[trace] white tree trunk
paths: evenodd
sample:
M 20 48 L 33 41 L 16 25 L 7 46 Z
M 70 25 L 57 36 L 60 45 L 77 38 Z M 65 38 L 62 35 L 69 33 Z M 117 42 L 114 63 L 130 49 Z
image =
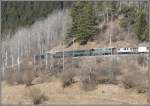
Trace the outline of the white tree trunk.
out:
M 63 73 L 64 71 L 64 41 L 63 43 Z
M 46 52 L 46 57 L 45 61 L 46 63 L 45 62 L 46 66 L 46 71 L 48 68 L 48 54 Z
M 5 75 L 5 66 L 3 64 L 2 73 L 3 78 Z
M 122 7 L 122 1 L 120 1 L 120 7 L 119 7 L 121 11 Z
M 18 39 L 18 56 L 17 61 L 18 67 L 18 71 L 20 71 L 20 45 L 19 47 L 20 43 Z
M 14 66 L 14 58 L 12 54 L 11 59 L 12 57 L 12 69 Z
M 111 14 L 111 24 L 109 32 L 109 45 L 111 48 L 112 38 L 111 39 L 112 36 L 112 26 L 113 28 L 112 23 L 112 12 Z
M 5 67 L 9 66 L 8 65 L 8 58 L 7 49 L 6 52 L 5 57 L 6 55 L 5 60 Z

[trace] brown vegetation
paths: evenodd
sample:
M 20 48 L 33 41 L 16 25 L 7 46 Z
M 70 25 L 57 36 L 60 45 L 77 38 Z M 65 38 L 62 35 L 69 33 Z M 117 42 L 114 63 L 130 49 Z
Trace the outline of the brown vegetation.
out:
M 148 79 L 146 79 L 148 76 L 147 77 L 145 72 L 144 74 L 135 70 L 133 70 L 127 73 L 127 74 L 123 76 L 123 80 L 122 80 L 124 87 L 128 89 L 131 88 L 135 88 L 139 93 L 143 93 L 146 92 L 147 88 L 148 90 Z
M 141 71 L 144 69 L 137 65 L 135 61 L 137 59 L 138 64 L 143 64 L 144 60 L 143 61 L 143 57 L 129 58 L 121 57 L 117 57 L 120 59 L 116 60 L 112 59 L 114 58 L 101 58 L 103 57 L 95 58 L 85 57 L 80 59 L 76 58 L 65 58 L 64 64 L 65 62 L 64 71 L 63 68 L 62 60 L 55 60 L 54 63 L 55 63 L 53 67 L 49 70 L 42 69 L 34 70 L 33 68 L 29 68 L 28 66 L 20 71 L 8 71 L 5 75 L 5 79 L 8 83 L 13 85 L 16 84 L 24 84 L 27 86 L 44 83 L 50 81 L 52 76 L 53 77 L 60 79 L 62 83 L 62 87 L 65 88 L 71 85 L 76 82 L 79 82 L 82 90 L 89 91 L 96 89 L 99 84 L 123 84 L 125 88 L 132 88 L 136 89 L 139 93 L 148 91 L 147 90 L 147 86 L 148 76 L 146 76 L 146 71 Z M 127 61 L 129 59 L 132 61 Z
M 74 79 L 75 75 L 75 72 L 74 72 L 70 70 L 62 72 L 60 76 L 62 83 L 62 85 L 64 88 L 67 87 L 73 83 L 74 83 L 73 77 Z
M 43 103 L 43 102 L 48 100 L 47 96 L 43 93 L 42 93 L 40 89 L 34 87 L 30 87 L 29 89 L 28 87 L 28 97 L 32 100 L 33 104 L 39 104 Z
M 6 82 L 12 85 L 17 84 L 23 84 L 24 82 L 22 78 L 23 74 L 23 72 L 13 71 L 7 71 L 5 74 L 4 78 Z
M 80 83 L 82 89 L 86 91 L 90 91 L 96 89 L 97 84 L 96 83 L 96 75 L 94 73 L 90 72 L 91 73 L 85 73 L 81 78 L 81 83 L 80 81 L 81 85 Z

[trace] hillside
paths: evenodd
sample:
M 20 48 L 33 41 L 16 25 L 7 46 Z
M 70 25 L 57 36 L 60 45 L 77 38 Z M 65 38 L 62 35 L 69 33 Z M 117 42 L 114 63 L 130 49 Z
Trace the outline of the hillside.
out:
M 60 81 L 55 80 L 55 81 L 47 83 L 39 84 L 32 86 L 38 88 L 48 96 L 48 101 L 42 104 L 146 104 L 147 102 L 147 95 L 145 94 L 139 94 L 134 92 L 134 88 L 133 90 L 126 90 L 121 87 L 122 86 L 110 85 L 99 85 L 96 90 L 89 92 L 88 93 L 81 90 L 80 91 L 80 87 L 79 83 L 76 83 L 69 87 L 65 89 L 61 88 L 61 84 Z M 2 102 L 3 104 L 7 103 L 16 104 L 32 104 L 32 102 L 28 96 L 25 95 L 29 94 L 27 92 L 29 91 L 30 87 L 28 88 L 25 87 L 25 85 L 10 86 L 6 85 L 5 86 L 2 91 L 2 95 L 4 95 L 2 98 Z M 17 92 L 16 90 L 17 88 Z
M 148 104 L 148 78 L 147 74 L 148 70 L 146 57 L 141 57 L 137 55 L 133 56 L 120 56 L 111 58 L 106 56 L 91 57 L 73 58 L 74 59 L 66 58 L 65 60 L 64 73 L 61 67 L 62 67 L 62 60 L 55 60 L 54 62 L 56 66 L 51 70 L 47 72 L 43 66 L 35 72 L 33 68 L 28 66 L 31 65 L 27 59 L 27 63 L 23 63 L 22 70 L 25 70 L 21 72 L 10 73 L 6 74 L 5 80 L 2 83 L 2 103 L 6 104 L 10 103 L 11 104 L 33 104 L 35 99 L 41 97 L 41 99 L 46 97 L 46 100 L 39 103 L 44 104 L 87 104 L 85 103 L 92 104 L 111 104 L 109 103 L 118 104 Z M 89 72 L 92 72 L 88 69 L 92 69 L 94 79 L 91 79 L 92 82 L 89 82 Z M 68 85 L 65 81 L 70 81 L 70 78 L 74 78 L 75 82 Z M 113 75 L 114 79 L 110 76 L 113 71 Z M 63 85 L 66 84 L 66 87 Z M 31 85 L 27 85 L 31 83 Z
M 60 45 L 55 46 L 52 50 L 49 51 L 63 51 L 63 47 L 65 51 L 74 50 L 90 49 L 95 48 L 102 48 L 115 47 L 113 48 L 132 47 L 130 48 L 134 47 L 143 46 L 148 46 L 148 42 L 141 42 L 136 36 L 134 32 L 129 32 L 120 27 L 119 24 L 120 20 L 118 19 L 115 20 L 115 21 L 107 23 L 99 23 L 99 25 L 97 26 L 100 31 L 103 27 L 107 26 L 107 29 L 103 33 L 101 32 L 94 36 L 93 40 L 92 41 L 88 41 L 86 44 L 82 45 L 81 45 L 77 42 L 73 42 L 75 43 L 70 46 L 68 48 L 66 43 L 64 46 L 62 44 Z
M 92 1 L 64 2 L 60 1 L 56 2 L 46 1 L 40 1 L 8 2 L 2 1 L 2 36 L 0 36 L 0 70 L 2 73 L 2 103 L 5 104 L 148 104 L 149 99 L 148 96 L 148 54 L 145 53 L 133 54 L 103 55 L 74 57 L 52 58 L 54 57 L 50 55 L 41 56 L 46 52 L 64 51 L 97 48 L 109 48 L 107 47 L 117 48 L 146 46 L 149 47 L 148 38 L 149 40 L 148 31 L 148 8 L 147 1 L 139 2 L 125 1 Z M 39 58 L 34 58 L 39 55 Z

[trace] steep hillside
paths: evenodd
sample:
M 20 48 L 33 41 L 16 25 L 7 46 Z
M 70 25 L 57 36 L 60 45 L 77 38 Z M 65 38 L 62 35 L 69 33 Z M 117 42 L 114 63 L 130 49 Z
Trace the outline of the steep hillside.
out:
M 120 20 L 118 19 L 115 20 L 115 21 L 107 23 L 99 23 L 99 25 L 97 26 L 100 31 L 98 34 L 93 37 L 93 40 L 87 42 L 87 44 L 81 45 L 77 42 L 72 43 L 72 45 L 68 47 L 67 48 L 67 44 L 64 44 L 64 47 L 62 44 L 60 45 L 55 46 L 52 50 L 49 51 L 63 51 L 63 49 L 67 51 L 70 50 L 88 49 L 97 48 L 102 48 L 113 47 L 117 48 L 126 47 L 137 47 L 142 45 L 147 46 L 148 46 L 148 42 L 143 42 L 139 41 L 134 32 L 129 31 L 122 28 L 119 24 Z M 101 32 L 101 31 L 105 26 L 106 28 L 105 30 Z
M 22 2 L 23 3 L 19 11 L 17 3 L 22 3 L 20 2 L 7 2 L 2 6 L 2 12 L 7 12 L 3 16 L 3 28 L 7 30 L 14 24 L 15 33 L 10 33 L 11 31 L 4 33 L 5 39 L 0 40 L 0 70 L 2 73 L 2 103 L 7 104 L 54 104 L 58 103 L 69 104 L 112 104 L 148 104 L 148 97 L 148 54 L 143 53 L 138 54 L 103 55 L 71 57 L 67 56 L 62 58 L 55 58 L 51 55 L 45 55 L 45 52 L 77 50 L 81 49 L 104 48 L 113 47 L 117 48 L 128 47 L 137 47 L 141 45 L 148 46 L 148 37 L 147 10 L 148 8 L 146 2 L 135 2 L 109 1 L 97 2 L 93 1 L 91 2 L 87 1 L 71 2 L 72 6 L 67 9 L 63 9 L 64 2 L 54 2 L 46 4 L 46 0 L 43 5 L 39 5 L 39 2 Z M 10 8 L 8 7 L 5 10 L 4 6 L 8 4 L 15 5 Z M 42 17 L 46 17 L 47 14 L 47 18 L 41 20 L 35 20 Z M 11 19 L 7 20 L 7 16 L 15 16 Z M 54 8 L 54 12 L 52 7 L 60 8 L 63 10 L 58 10 Z M 26 10 L 24 15 L 19 12 Z M 17 17 L 15 24 L 14 17 Z M 8 10 L 12 10 L 9 15 Z M 35 18 L 31 16 L 35 14 Z M 27 19 L 31 17 L 31 21 Z M 29 3 L 29 10 L 27 3 Z M 19 27 L 23 25 L 25 27 Z M 35 11 L 30 11 L 30 9 Z

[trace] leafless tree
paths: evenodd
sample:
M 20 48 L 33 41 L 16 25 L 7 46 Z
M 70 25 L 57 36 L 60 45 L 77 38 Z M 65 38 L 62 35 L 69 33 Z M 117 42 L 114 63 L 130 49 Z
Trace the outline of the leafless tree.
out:
M 41 54 L 45 51 L 47 51 L 51 49 L 55 46 L 59 44 L 61 42 L 63 42 L 63 39 L 67 31 L 71 24 L 71 18 L 68 10 L 64 10 L 60 11 L 57 10 L 55 11 L 47 17 L 47 19 L 35 22 L 33 25 L 27 28 L 19 28 L 15 33 L 11 39 L 9 35 L 8 34 L 6 40 L 0 42 L 0 50 L 1 56 L 0 60 L 2 63 L 0 67 L 4 69 L 9 66 L 13 67 L 16 64 L 18 64 L 18 70 L 20 70 L 20 66 L 19 65 L 25 58 L 30 57 L 32 58 L 32 56 L 39 53 Z M 7 61 L 10 60 L 12 61 Z M 48 64 L 47 62 L 46 64 Z

